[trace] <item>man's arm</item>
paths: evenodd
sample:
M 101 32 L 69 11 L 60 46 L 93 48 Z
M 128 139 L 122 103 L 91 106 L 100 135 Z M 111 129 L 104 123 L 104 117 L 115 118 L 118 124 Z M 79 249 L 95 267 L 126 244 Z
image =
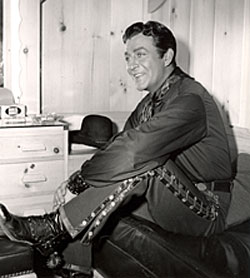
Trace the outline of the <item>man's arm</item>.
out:
M 93 157 L 82 165 L 81 174 L 85 181 L 92 186 L 100 187 L 124 180 L 157 167 L 165 163 L 172 153 L 186 148 L 202 139 L 206 133 L 206 116 L 204 106 L 200 97 L 192 94 L 177 97 L 165 110 L 155 114 L 151 120 L 140 125 L 135 128 L 126 130 L 118 135 L 113 142 L 112 142 L 103 150 L 98 151 Z

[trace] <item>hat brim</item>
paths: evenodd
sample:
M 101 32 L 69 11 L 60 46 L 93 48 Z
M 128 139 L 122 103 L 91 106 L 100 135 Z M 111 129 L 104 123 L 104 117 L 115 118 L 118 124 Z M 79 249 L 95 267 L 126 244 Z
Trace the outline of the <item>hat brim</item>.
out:
M 91 138 L 85 134 L 80 130 L 75 130 L 73 131 L 69 131 L 69 142 L 70 144 L 74 143 L 78 144 L 82 144 L 94 147 L 99 148 L 103 147 L 108 141 L 104 140 L 106 141 L 98 140 L 98 141 Z

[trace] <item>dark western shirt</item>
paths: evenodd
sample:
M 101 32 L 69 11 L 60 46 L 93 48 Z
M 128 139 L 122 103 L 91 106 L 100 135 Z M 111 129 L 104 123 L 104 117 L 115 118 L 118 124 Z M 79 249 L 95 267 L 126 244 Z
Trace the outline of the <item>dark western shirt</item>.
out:
M 89 160 L 84 163 L 81 168 L 81 173 L 87 183 L 95 187 L 101 187 L 110 185 L 116 183 L 161 166 L 169 159 L 175 160 L 175 162 L 193 182 L 207 182 L 217 180 L 224 180 L 231 179 L 231 165 L 228 142 L 223 122 L 217 106 L 213 98 L 202 85 L 176 67 L 171 75 L 156 92 L 146 95 L 131 114 L 126 123 L 123 131 L 114 136 L 104 149 L 100 150 Z

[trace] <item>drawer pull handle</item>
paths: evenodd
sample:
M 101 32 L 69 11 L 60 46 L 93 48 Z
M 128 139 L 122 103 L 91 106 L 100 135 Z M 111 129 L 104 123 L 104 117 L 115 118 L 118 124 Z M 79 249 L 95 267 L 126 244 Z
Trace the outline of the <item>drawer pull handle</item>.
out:
M 58 147 L 55 147 L 54 149 L 54 153 L 58 154 L 60 151 Z
M 22 179 L 22 181 L 25 185 L 25 187 L 28 187 L 27 184 L 32 183 L 37 183 L 46 182 L 47 180 L 46 176 L 45 176 L 42 174 L 27 174 L 29 175 L 24 175 Z
M 31 144 L 27 145 L 22 145 L 17 147 L 20 148 L 22 152 L 27 152 L 42 151 L 46 151 L 46 146 L 43 144 Z

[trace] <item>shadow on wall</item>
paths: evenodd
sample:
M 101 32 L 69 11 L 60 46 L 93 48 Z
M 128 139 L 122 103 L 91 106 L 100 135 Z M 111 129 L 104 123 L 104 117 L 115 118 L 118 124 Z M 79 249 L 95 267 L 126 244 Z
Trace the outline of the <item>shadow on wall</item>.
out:
M 188 47 L 181 39 L 180 41 L 177 37 L 177 58 L 176 56 L 177 65 L 180 66 L 181 69 L 188 73 L 190 72 L 190 52 Z
M 229 111 L 224 108 L 226 107 L 222 104 L 220 102 L 217 98 L 213 96 L 214 99 L 218 107 L 220 113 L 222 117 L 228 138 L 229 142 L 230 152 L 232 164 L 232 168 L 234 172 L 236 172 L 237 164 L 238 149 L 236 140 L 232 123 L 230 119 Z

